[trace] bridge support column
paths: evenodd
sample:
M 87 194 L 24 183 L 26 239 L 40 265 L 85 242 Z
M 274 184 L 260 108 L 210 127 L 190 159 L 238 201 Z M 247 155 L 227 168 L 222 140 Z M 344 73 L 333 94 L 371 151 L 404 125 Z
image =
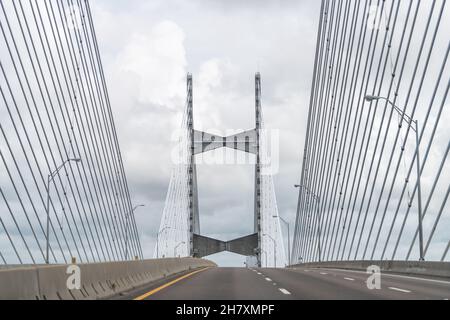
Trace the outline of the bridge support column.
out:
M 257 248 L 255 248 L 255 255 L 257 259 L 257 263 L 258 267 L 261 267 L 261 244 L 262 240 L 261 227 L 261 170 L 260 147 L 260 143 L 261 117 L 261 78 L 260 73 L 257 73 L 255 77 L 255 111 L 256 133 L 256 154 L 255 177 L 255 193 L 254 216 L 254 230 L 257 235 Z
M 195 140 L 193 114 L 193 78 L 191 74 L 188 74 L 187 79 L 187 106 L 188 110 L 187 114 L 188 118 L 189 150 L 188 178 L 189 206 L 189 248 L 190 256 L 197 257 L 194 246 L 194 234 L 199 234 L 200 232 L 199 214 L 198 205 L 198 198 L 197 177 L 195 159 Z

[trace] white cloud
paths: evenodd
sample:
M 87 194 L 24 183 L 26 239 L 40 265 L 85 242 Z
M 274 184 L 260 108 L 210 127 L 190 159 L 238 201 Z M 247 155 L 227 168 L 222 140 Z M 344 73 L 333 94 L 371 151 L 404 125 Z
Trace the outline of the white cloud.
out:
M 116 63 L 117 70 L 120 72 L 130 73 L 137 78 L 138 96 L 139 103 L 148 103 L 178 109 L 182 98 L 185 92 L 186 63 L 186 57 L 184 45 L 184 31 L 175 23 L 167 20 L 157 23 L 147 34 L 140 33 L 132 34 L 130 40 L 119 54 Z

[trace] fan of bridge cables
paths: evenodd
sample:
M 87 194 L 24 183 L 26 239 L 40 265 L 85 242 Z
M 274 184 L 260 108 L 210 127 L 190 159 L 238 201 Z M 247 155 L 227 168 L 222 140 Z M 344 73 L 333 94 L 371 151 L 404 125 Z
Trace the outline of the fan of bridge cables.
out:
M 177 136 L 178 141 L 176 146 L 175 151 L 172 155 L 173 167 L 169 184 L 159 230 L 156 242 L 156 247 L 154 253 L 154 258 L 171 257 L 179 256 L 185 257 L 190 254 L 189 244 L 190 238 L 190 228 L 189 221 L 190 217 L 189 198 L 189 171 L 192 151 L 190 147 L 191 135 L 188 126 L 188 110 L 186 102 L 182 119 L 182 124 Z
M 259 137 L 260 141 L 261 184 L 261 265 L 265 267 L 282 267 L 286 266 L 287 262 L 283 236 L 278 209 L 273 178 L 273 176 L 278 168 L 277 158 L 278 154 L 272 154 L 270 150 L 277 150 L 278 137 L 273 132 L 265 129 L 263 115 L 261 115 L 261 128 Z
M 306 139 L 297 216 L 292 254 L 295 261 L 375 260 L 426 260 L 447 261 L 450 242 L 450 208 L 447 200 L 450 192 L 448 152 L 450 144 L 448 92 L 450 86 L 448 57 L 450 46 L 449 28 L 450 10 L 445 0 L 425 1 L 324 1 L 321 9 Z M 312 195 L 320 201 L 312 200 Z

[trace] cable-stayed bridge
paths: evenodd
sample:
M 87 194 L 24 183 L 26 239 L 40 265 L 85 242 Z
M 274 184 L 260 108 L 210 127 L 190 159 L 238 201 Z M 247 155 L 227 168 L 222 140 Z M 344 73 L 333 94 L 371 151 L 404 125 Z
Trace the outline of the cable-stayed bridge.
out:
M 276 199 L 269 143 L 269 132 L 264 127 L 262 77 L 258 72 L 255 77 L 255 127 L 231 136 L 221 136 L 196 130 L 194 118 L 195 78 L 189 74 L 176 155 L 152 259 L 144 256 L 134 213 L 137 208 L 132 202 L 113 117 L 114 102 L 110 101 L 95 29 L 95 21 L 88 0 L 26 1 L 3 0 L 0 4 L 0 299 L 202 299 L 448 299 L 450 295 L 448 177 L 448 151 L 450 134 L 447 129 L 449 76 L 448 54 L 449 50 L 448 24 L 450 13 L 446 1 L 321 0 L 317 40 L 308 115 L 304 147 L 293 241 L 282 232 Z M 197 179 L 197 156 L 225 147 L 246 155 L 254 166 L 253 233 L 231 240 L 215 239 L 202 232 Z M 220 268 L 206 258 L 223 250 L 247 256 L 247 268 Z

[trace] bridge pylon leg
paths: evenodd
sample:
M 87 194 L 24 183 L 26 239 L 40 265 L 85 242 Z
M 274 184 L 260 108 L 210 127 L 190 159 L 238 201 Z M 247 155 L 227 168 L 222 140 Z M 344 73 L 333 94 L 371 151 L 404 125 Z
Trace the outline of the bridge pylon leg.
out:
M 261 244 L 262 240 L 261 227 L 261 169 L 260 146 L 261 116 L 261 78 L 260 73 L 257 73 L 255 77 L 255 112 L 256 134 L 256 153 L 255 176 L 255 187 L 254 185 L 255 192 L 254 215 L 254 231 L 257 235 L 258 243 L 255 249 L 255 254 L 257 261 L 258 267 L 261 267 Z
M 187 109 L 189 142 L 189 153 L 188 176 L 189 208 L 189 255 L 195 258 L 196 254 L 194 244 L 194 234 L 200 234 L 199 212 L 198 207 L 198 197 L 197 178 L 195 158 L 195 141 L 193 113 L 193 78 L 191 74 L 187 74 Z

